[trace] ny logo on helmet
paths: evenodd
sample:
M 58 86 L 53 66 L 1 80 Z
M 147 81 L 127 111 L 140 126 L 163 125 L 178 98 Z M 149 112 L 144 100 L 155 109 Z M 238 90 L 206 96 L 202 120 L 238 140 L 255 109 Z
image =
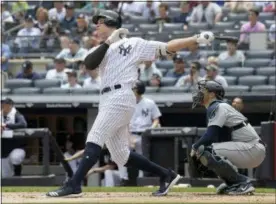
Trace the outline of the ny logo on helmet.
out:
M 130 53 L 130 52 L 132 48 L 132 46 L 131 45 L 127 45 L 129 46 L 125 48 L 124 45 L 120 45 L 119 47 L 120 51 L 119 53 L 123 55 L 124 56 L 125 56 Z

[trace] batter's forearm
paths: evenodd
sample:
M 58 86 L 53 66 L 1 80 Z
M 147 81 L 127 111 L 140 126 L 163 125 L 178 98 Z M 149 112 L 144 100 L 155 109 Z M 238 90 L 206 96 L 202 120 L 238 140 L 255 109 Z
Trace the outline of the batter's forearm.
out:
M 194 44 L 197 43 L 197 38 L 194 36 L 192 37 L 177 39 L 172 40 L 167 43 L 167 50 L 170 52 L 176 52 L 189 47 Z

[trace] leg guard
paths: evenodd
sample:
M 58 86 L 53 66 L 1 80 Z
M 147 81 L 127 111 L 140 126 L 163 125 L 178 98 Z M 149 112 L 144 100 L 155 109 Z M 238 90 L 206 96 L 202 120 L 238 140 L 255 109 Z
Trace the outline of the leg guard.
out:
M 239 174 L 237 169 L 230 161 L 225 158 L 215 155 L 213 151 L 210 152 L 210 149 L 207 150 L 206 151 L 202 145 L 198 150 L 200 155 L 199 158 L 200 162 L 210 170 L 214 171 L 217 175 L 218 176 L 225 181 L 227 185 L 231 185 L 236 184 L 247 181 L 247 177 L 243 175 Z

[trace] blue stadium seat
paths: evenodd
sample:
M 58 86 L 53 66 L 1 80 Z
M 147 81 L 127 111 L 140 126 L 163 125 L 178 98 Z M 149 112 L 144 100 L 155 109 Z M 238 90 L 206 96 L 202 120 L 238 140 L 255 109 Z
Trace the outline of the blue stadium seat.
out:
M 188 88 L 180 87 L 170 86 L 166 86 L 168 87 L 161 87 L 160 89 L 160 93 L 173 93 L 171 94 L 176 93 L 184 93 L 188 91 Z
M 180 7 L 169 7 L 169 16 L 172 17 L 178 17 L 182 12 Z
M 31 95 L 36 95 L 41 93 L 40 89 L 35 87 L 21 87 L 23 88 L 19 88 L 13 89 L 12 93 L 18 95 L 22 95 L 26 96 Z
M 8 88 L 12 89 L 16 88 L 25 87 L 31 87 L 32 85 L 32 80 L 26 79 L 7 79 L 5 82 L 5 87 Z
M 207 57 L 214 56 L 218 56 L 219 54 L 220 53 L 214 50 L 204 50 L 206 51 L 202 51 L 202 52 L 207 54 Z
M 158 93 L 156 92 L 158 92 L 160 88 L 158 87 L 146 86 L 146 94 Z
M 146 33 L 150 31 L 157 32 L 158 32 L 159 26 L 158 24 L 140 24 L 139 27 L 139 32 L 141 32 Z
M 73 95 L 82 95 L 91 94 L 91 95 L 93 94 L 98 95 L 100 91 L 98 90 L 100 89 L 86 88 L 77 88 L 79 89 L 74 89 L 70 90 L 70 93 Z
M 145 35 L 141 32 L 130 32 L 128 35 L 129 38 L 134 37 L 142 37 Z
M 275 23 L 275 20 L 265 20 L 265 24 L 267 29 L 270 28 L 271 25 Z
M 246 13 L 232 13 L 232 12 L 228 14 L 228 20 L 233 22 L 246 21 L 248 18 L 248 14 Z
M 275 76 L 270 76 L 269 79 L 269 85 L 276 85 L 276 81 Z
M 237 77 L 233 76 L 224 76 L 224 77 L 226 80 L 229 86 L 232 85 L 236 85 L 237 81 Z
M 141 16 L 137 16 L 131 15 L 129 18 L 130 23 L 136 25 L 142 24 L 146 24 L 149 23 L 148 18 Z
M 3 95 L 7 95 L 11 93 L 11 89 L 7 88 L 2 88 L 1 91 L 2 96 Z
M 70 89 L 66 89 L 55 87 L 52 87 L 48 88 L 44 88 L 43 90 L 43 94 L 52 95 L 66 95 L 70 93 Z
M 231 85 L 225 88 L 226 93 L 227 92 L 247 92 L 251 89 L 250 88 L 249 86 L 241 85 Z
M 196 32 L 190 31 L 172 31 L 171 36 L 172 34 L 172 39 L 182 38 L 189 37 L 193 36 L 195 33 Z
M 171 69 L 174 67 L 173 61 L 171 60 L 165 60 L 163 61 L 156 61 L 155 63 L 158 68 L 162 68 Z
M 147 39 L 150 40 L 158 41 L 163 42 L 168 42 L 170 40 L 169 35 L 170 34 L 163 32 L 165 33 L 161 32 L 163 33 L 153 33 L 149 32 L 146 36 Z
M 239 67 L 241 66 L 241 62 L 239 61 L 226 60 L 224 61 L 219 61 L 218 63 L 219 67 L 226 68 L 226 69 L 228 68 L 235 67 Z M 251 66 L 246 66 L 249 67 Z
M 183 30 L 183 28 L 184 24 L 180 23 L 164 23 L 163 26 L 163 31 L 165 32 L 169 32 L 171 33 L 172 31 L 176 31 L 180 30 L 179 31 Z
M 255 67 L 253 68 L 265 67 L 269 66 L 271 59 L 246 59 L 244 63 L 244 66 L 247 67 Z
M 226 29 L 233 29 L 235 24 L 236 23 L 231 21 L 229 22 L 219 22 L 215 23 L 214 28 L 216 30 L 220 31 L 224 31 Z
M 122 27 L 127 29 L 131 32 L 134 32 L 135 30 L 135 26 L 132 24 L 122 24 Z
M 251 51 L 246 51 L 246 58 L 249 59 L 259 59 L 263 58 L 268 59 L 272 59 L 272 58 L 274 55 L 274 51 L 272 50 L 255 50 L 257 51 L 249 50 Z
M 230 29 L 225 29 L 224 32 L 225 37 L 226 36 L 230 36 L 239 38 L 240 36 L 240 30 Z
M 189 23 L 189 29 L 198 32 L 196 31 L 203 30 L 207 30 L 208 28 L 208 24 L 206 23 Z
M 167 73 L 168 69 L 164 68 L 157 68 L 162 72 L 163 76 Z
M 253 75 L 254 71 L 254 68 L 246 67 L 232 67 L 234 68 L 230 68 L 226 69 L 226 74 L 232 76 L 244 76 Z
M 257 68 L 256 71 L 256 75 L 258 75 L 271 76 L 276 75 L 276 68 L 274 67 L 260 67 L 262 68 Z
M 163 77 L 161 80 L 161 85 L 164 86 L 174 86 L 176 82 L 176 79 L 172 77 Z
M 275 14 L 274 12 L 260 12 L 258 18 L 259 21 L 263 22 L 267 20 L 274 20 Z
M 35 80 L 34 83 L 35 87 L 42 88 L 42 89 L 45 88 L 56 87 L 60 87 L 61 83 L 60 80 L 52 79 L 53 80 L 45 79 L 41 79 L 39 80 Z
M 252 75 L 250 76 L 245 76 L 239 77 L 238 82 L 239 85 L 256 86 L 254 85 L 266 85 L 267 83 L 267 77 L 265 76 L 258 76 Z
M 257 92 L 268 93 L 270 92 L 271 94 L 271 92 L 275 93 L 276 89 L 276 87 L 273 85 L 255 85 L 257 86 L 252 86 L 251 91 L 253 92 Z

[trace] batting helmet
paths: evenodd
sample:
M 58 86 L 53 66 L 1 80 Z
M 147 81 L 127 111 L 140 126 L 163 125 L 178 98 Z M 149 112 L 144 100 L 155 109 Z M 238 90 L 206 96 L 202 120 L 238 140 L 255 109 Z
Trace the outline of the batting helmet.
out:
M 98 13 L 99 14 L 94 15 L 92 20 L 94 24 L 97 24 L 99 19 L 102 18 L 104 19 L 104 24 L 107 26 L 112 27 L 121 28 L 122 22 L 121 16 L 117 13 L 115 11 L 109 10 L 103 10 Z
M 209 92 L 213 92 L 218 100 L 223 100 L 225 93 L 224 89 L 221 84 L 215 81 L 211 80 L 202 80 L 197 83 L 197 88 L 192 94 L 193 100 L 193 104 L 192 108 L 194 108 L 199 104 L 201 104 L 204 98 L 204 90 L 206 90 Z
M 141 95 L 145 93 L 146 88 L 144 83 L 142 81 L 138 80 L 139 81 L 136 81 L 134 88 L 137 92 L 137 94 Z

